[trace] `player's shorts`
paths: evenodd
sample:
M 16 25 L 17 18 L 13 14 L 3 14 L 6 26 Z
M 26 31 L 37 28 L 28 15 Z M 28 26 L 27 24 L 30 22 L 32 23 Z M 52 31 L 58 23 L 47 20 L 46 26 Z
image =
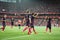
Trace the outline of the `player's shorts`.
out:
M 12 27 L 14 24 L 12 21 L 11 23 Z
M 30 23 L 28 22 L 27 21 L 26 26 L 30 27 Z
M 31 26 L 31 28 L 34 28 L 34 26 Z
M 51 25 L 47 25 L 47 28 L 51 29 Z
M 6 24 L 4 23 L 2 23 L 3 27 L 6 27 Z
M 21 26 L 19 23 L 18 26 Z
M 30 25 L 31 28 L 34 28 L 34 24 L 32 22 Z

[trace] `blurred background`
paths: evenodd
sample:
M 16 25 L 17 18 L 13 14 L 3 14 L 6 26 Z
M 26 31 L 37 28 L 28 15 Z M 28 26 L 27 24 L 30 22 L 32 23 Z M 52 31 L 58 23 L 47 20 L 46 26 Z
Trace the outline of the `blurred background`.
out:
M 23 20 L 23 19 L 26 14 L 26 10 L 28 9 L 32 14 L 32 12 L 40 14 L 36 17 L 38 18 L 35 18 L 35 25 L 38 26 L 45 26 L 46 24 L 45 25 L 46 22 L 44 18 L 46 17 L 44 16 L 48 16 L 52 18 L 53 20 L 52 24 L 54 25 L 57 24 L 60 26 L 60 1 L 58 0 L 0 0 L 0 19 L 2 19 L 3 15 L 7 15 L 7 20 L 9 21 L 5 23 L 8 25 L 10 25 L 10 19 L 13 17 L 15 20 L 14 19 L 15 23 L 18 19 Z M 0 20 L 0 26 L 2 24 Z

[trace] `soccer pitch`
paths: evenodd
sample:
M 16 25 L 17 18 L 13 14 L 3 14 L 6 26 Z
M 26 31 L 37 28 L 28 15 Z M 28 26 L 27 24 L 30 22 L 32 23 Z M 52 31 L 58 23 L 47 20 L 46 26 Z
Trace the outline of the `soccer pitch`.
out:
M 50 34 L 48 30 L 48 32 L 45 32 L 45 27 L 40 27 L 42 26 L 38 27 L 39 26 L 35 27 L 35 28 L 37 32 L 37 34 L 33 34 L 35 33 L 33 31 L 31 35 L 29 35 L 27 34 L 27 30 L 24 32 L 22 32 L 22 31 L 24 27 L 21 27 L 20 29 L 17 27 L 13 27 L 13 29 L 9 28 L 11 27 L 9 26 L 8 25 L 3 33 L 0 29 L 0 40 L 60 40 L 60 28 L 56 27 L 52 27 L 52 32 Z

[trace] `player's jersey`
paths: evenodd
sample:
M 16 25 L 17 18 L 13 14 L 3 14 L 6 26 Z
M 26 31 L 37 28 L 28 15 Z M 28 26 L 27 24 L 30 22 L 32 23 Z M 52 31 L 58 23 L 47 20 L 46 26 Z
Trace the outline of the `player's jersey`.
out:
M 5 19 L 3 16 L 2 21 L 3 19 L 2 24 L 5 24 L 6 17 Z
M 14 19 L 11 19 L 11 22 L 14 22 Z
M 47 26 L 51 26 L 51 18 L 49 18 L 47 22 Z
M 2 24 L 4 28 L 6 25 L 6 18 L 3 17 L 2 20 Z
M 11 19 L 11 25 L 15 24 L 14 23 L 14 19 Z
M 25 17 L 26 21 L 26 23 L 27 23 L 31 22 L 29 20 L 29 15 L 28 13 Z
M 31 23 L 34 23 L 34 19 L 33 15 L 30 15 L 31 21 Z
M 51 23 L 51 18 L 49 18 L 48 21 L 48 23 Z

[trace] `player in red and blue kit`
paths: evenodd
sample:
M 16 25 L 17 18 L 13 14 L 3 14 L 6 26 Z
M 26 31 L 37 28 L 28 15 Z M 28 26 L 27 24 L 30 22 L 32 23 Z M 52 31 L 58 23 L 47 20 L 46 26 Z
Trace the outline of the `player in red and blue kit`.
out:
M 30 25 L 30 19 L 29 18 L 30 14 L 29 16 L 29 11 L 27 11 L 27 15 L 26 13 L 24 20 L 23 19 L 23 23 L 26 23 L 26 26 L 23 30 L 23 32 L 28 29 Z
M 26 26 L 23 30 L 23 32 L 28 29 L 29 25 L 30 25 L 29 14 L 27 14 L 24 19 L 24 22 L 26 22 Z
M 38 16 L 38 14 L 31 13 L 33 14 L 31 15 L 30 16 L 30 23 L 29 32 L 27 33 L 31 34 L 32 33 L 31 31 L 33 28 L 33 30 L 36 35 L 36 32 L 34 26 L 34 18 Z
M 51 20 L 53 20 L 49 17 L 47 17 L 47 22 L 46 33 L 48 30 L 49 27 L 49 32 L 51 32 Z
M 11 28 L 13 28 L 14 22 L 14 18 L 11 18 Z
M 2 19 L 2 26 L 4 27 L 0 28 L 0 30 L 1 28 L 3 32 L 4 31 L 6 26 L 6 15 L 4 15 Z

